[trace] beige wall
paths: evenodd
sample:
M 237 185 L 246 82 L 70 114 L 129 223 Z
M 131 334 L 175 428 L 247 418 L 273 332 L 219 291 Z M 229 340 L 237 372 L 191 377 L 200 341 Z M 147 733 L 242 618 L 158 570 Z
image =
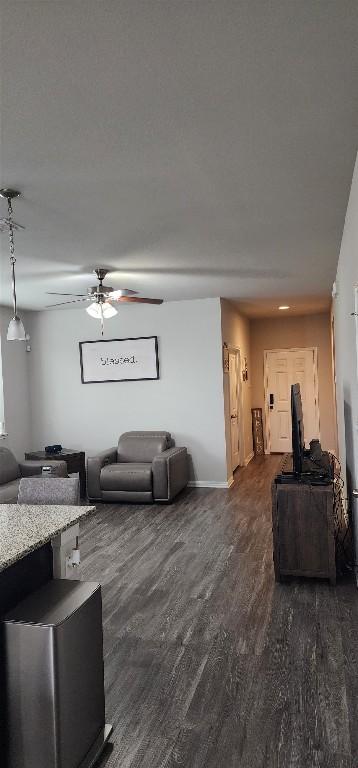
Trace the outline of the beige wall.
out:
M 264 351 L 271 349 L 280 349 L 300 347 L 317 347 L 318 353 L 318 373 L 319 395 L 320 425 L 322 448 L 336 452 L 337 448 L 335 413 L 333 394 L 331 331 L 331 322 L 329 313 L 298 317 L 270 318 L 253 320 L 251 324 L 251 353 L 252 375 L 252 407 L 262 407 L 264 416 Z
M 234 304 L 225 299 L 221 299 L 221 311 L 222 341 L 232 346 L 240 349 L 242 366 L 246 356 L 248 365 L 249 379 L 247 382 L 243 382 L 241 377 L 243 408 L 244 458 L 246 464 L 252 456 L 252 437 L 251 414 L 251 382 L 250 371 L 251 367 L 250 360 L 250 324 L 248 319 L 240 315 Z M 226 450 L 227 462 L 228 480 L 232 476 L 231 463 L 230 424 L 229 399 L 229 382 L 227 374 L 223 374 L 225 422 Z

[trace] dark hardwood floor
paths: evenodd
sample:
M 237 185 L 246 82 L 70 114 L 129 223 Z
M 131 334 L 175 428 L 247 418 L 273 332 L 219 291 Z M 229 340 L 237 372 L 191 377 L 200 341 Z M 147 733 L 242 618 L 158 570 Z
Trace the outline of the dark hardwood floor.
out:
M 84 523 L 81 542 L 83 578 L 102 582 L 103 596 L 107 720 L 114 725 L 113 748 L 105 753 L 100 768 L 301 768 L 358 768 L 358 591 L 352 582 L 339 583 L 334 589 L 325 581 L 296 581 L 279 586 L 273 581 L 270 482 L 282 459 L 273 456 L 256 459 L 240 472 L 232 490 L 189 490 L 170 506 L 101 505 L 96 516 Z

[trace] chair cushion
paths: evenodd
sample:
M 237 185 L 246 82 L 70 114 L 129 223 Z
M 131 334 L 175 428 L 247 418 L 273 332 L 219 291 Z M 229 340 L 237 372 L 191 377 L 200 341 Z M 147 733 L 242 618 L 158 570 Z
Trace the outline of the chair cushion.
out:
M 6 483 L 8 483 L 20 477 L 20 471 L 18 463 L 13 455 L 10 450 L 4 447 L 0 447 L 0 486 Z
M 128 462 L 122 464 L 118 463 L 105 465 L 102 469 L 100 476 L 100 485 L 102 491 L 151 491 L 152 487 L 152 468 L 150 463 L 132 463 Z
M 18 479 L 0 486 L 0 504 L 17 504 L 19 485 L 20 480 Z
M 18 501 L 19 504 L 43 505 L 79 505 L 79 478 L 49 477 L 36 476 L 32 477 L 21 478 L 19 486 Z
M 153 458 L 167 449 L 172 446 L 172 440 L 169 432 L 162 431 L 130 431 L 122 434 L 119 439 L 118 446 L 118 462 L 152 462 Z

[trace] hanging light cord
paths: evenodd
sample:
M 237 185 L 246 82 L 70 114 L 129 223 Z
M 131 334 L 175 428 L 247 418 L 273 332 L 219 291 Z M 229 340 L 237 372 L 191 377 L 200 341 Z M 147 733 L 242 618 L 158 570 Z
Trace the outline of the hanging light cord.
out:
M 13 214 L 11 199 L 9 196 L 7 201 L 8 205 L 8 219 L 9 235 L 10 257 L 10 261 L 12 272 L 12 294 L 13 302 L 14 316 L 18 315 L 17 314 L 17 299 L 16 294 L 15 271 L 15 267 L 16 259 L 14 255 L 14 232 L 12 216 Z

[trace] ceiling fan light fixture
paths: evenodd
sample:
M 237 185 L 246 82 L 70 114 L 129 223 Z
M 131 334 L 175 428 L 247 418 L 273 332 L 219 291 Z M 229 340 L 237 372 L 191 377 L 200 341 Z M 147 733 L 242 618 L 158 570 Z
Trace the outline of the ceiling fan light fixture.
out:
M 108 302 L 103 302 L 102 304 L 95 302 L 86 308 L 86 312 L 93 318 L 101 320 L 103 315 L 103 318 L 108 319 L 115 316 L 117 314 L 117 310 Z
M 113 317 L 117 314 L 118 314 L 118 310 L 109 303 L 107 302 L 106 302 L 102 305 L 103 309 L 103 317 L 107 319 Z
M 86 308 L 86 312 L 92 317 L 98 319 L 100 319 L 100 309 L 99 304 L 95 303 L 93 303 L 87 307 Z
M 109 271 L 102 267 L 96 267 L 94 270 L 98 280 L 98 285 L 93 286 L 88 289 L 86 294 L 76 294 L 49 292 L 51 295 L 55 295 L 67 297 L 70 296 L 75 298 L 52 305 L 46 308 L 67 305 L 72 305 L 81 302 L 92 302 L 85 308 L 89 316 L 100 321 L 102 337 L 104 332 L 104 320 L 115 316 L 119 312 L 111 302 L 151 304 L 163 304 L 163 299 L 154 299 L 138 296 L 136 291 L 124 288 L 116 289 L 102 283 Z

